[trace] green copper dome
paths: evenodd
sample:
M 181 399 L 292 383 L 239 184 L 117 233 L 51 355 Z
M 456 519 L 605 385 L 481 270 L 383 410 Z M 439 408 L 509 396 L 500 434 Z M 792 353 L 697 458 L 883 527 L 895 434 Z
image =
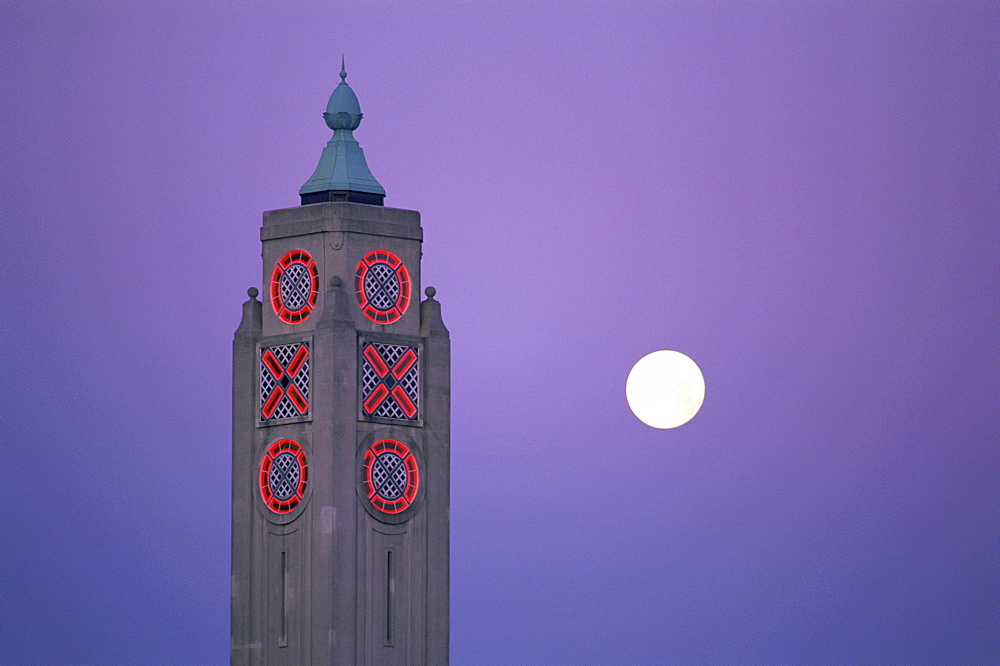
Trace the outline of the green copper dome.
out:
M 340 75 L 342 80 L 332 93 L 328 102 L 326 111 L 323 115 L 328 127 L 333 130 L 342 129 L 357 129 L 363 115 L 357 98 L 353 91 L 346 82 L 346 71 L 342 68 Z
M 329 201 L 345 201 L 381 205 L 385 195 L 385 191 L 369 170 L 362 150 L 352 133 L 360 124 L 363 115 L 357 97 L 346 81 L 347 74 L 342 62 L 341 81 L 331 95 L 323 117 L 328 127 L 334 131 L 334 135 L 323 150 L 318 166 L 312 176 L 299 190 L 303 205 Z

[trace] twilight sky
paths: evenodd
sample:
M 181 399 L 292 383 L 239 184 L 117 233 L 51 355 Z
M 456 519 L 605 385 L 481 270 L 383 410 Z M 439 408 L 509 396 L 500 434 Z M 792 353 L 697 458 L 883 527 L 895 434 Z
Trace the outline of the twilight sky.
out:
M 366 119 L 356 134 L 391 206 L 421 210 L 425 233 L 423 283 L 436 287 L 453 340 L 452 660 L 463 663 L 1000 662 L 1000 403 L 998 321 L 1000 5 L 986 2 L 620 3 L 380 3 L 12 2 L 0 2 L 0 238 L 3 356 L 0 576 L 0 663 L 225 663 L 228 659 L 230 480 L 230 345 L 247 287 L 261 284 L 259 229 L 262 211 L 294 206 L 330 134 L 321 117 L 343 54 Z M 635 360 L 656 349 L 679 349 L 701 365 L 708 387 L 702 412 L 679 430 L 655 431 L 634 419 L 625 401 L 624 382 Z

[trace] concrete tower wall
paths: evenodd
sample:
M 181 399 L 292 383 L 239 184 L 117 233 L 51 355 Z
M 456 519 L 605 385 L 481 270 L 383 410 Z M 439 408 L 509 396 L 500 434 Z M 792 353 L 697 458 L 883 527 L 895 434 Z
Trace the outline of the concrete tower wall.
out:
M 243 319 L 234 339 L 232 663 L 446 663 L 448 654 L 448 540 L 450 436 L 450 351 L 448 334 L 433 296 L 419 304 L 422 229 L 418 212 L 352 203 L 322 203 L 265 213 L 261 232 L 264 275 L 262 303 L 252 299 L 244 304 Z M 411 350 L 415 357 L 414 417 L 374 416 L 362 408 L 363 348 L 370 344 L 381 349 Z M 373 250 L 389 251 L 399 258 L 410 274 L 411 301 L 397 321 L 376 324 L 362 312 L 353 286 L 357 265 Z M 416 468 L 406 476 L 410 484 L 419 476 L 419 485 L 408 507 L 394 514 L 379 509 L 366 495 L 366 454 L 376 442 L 399 442 Z M 269 300 L 273 269 L 291 252 L 305 252 L 314 262 L 317 287 L 313 309 L 299 322 L 282 321 Z M 261 463 L 285 440 L 306 461 L 304 489 L 292 509 L 274 508 L 262 498 Z M 262 359 L 269 350 L 284 360 L 295 351 L 308 361 L 280 360 L 285 382 L 296 385 L 308 409 L 302 414 L 291 408 L 278 418 L 262 418 L 264 374 Z

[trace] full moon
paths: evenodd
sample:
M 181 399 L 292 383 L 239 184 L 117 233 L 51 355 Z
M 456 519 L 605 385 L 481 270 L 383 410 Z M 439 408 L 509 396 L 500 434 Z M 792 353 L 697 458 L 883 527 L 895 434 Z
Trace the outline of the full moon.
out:
M 701 370 L 691 358 L 677 351 L 661 350 L 646 355 L 635 364 L 629 374 L 626 384 L 626 395 L 629 406 L 637 418 L 651 427 L 663 429 L 678 427 L 693 418 L 703 404 L 705 393 L 705 382 Z

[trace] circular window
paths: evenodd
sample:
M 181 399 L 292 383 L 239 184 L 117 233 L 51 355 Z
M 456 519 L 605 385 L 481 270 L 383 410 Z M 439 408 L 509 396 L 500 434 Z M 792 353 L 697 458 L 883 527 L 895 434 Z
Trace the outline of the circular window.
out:
M 397 321 L 405 312 L 411 299 L 411 284 L 408 271 L 398 256 L 386 250 L 377 250 L 368 253 L 357 266 L 355 286 L 360 308 L 369 319 L 380 324 L 387 324 Z
M 276 264 L 271 276 L 270 294 L 272 306 L 278 317 L 285 322 L 296 324 L 306 319 L 316 306 L 319 282 L 316 265 L 311 255 L 301 250 L 294 250 L 285 254 Z
M 259 483 L 262 500 L 275 513 L 284 514 L 293 511 L 303 500 L 307 482 L 307 468 L 305 452 L 297 442 L 289 439 L 282 439 L 273 443 L 261 459 L 259 474 Z
M 384 513 L 395 514 L 402 512 L 411 505 L 416 497 L 419 487 L 419 474 L 416 460 L 412 452 L 402 443 L 396 440 L 386 439 L 374 443 L 366 452 L 364 458 L 364 481 L 366 496 L 373 506 Z

